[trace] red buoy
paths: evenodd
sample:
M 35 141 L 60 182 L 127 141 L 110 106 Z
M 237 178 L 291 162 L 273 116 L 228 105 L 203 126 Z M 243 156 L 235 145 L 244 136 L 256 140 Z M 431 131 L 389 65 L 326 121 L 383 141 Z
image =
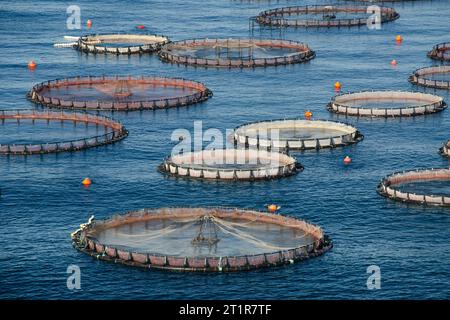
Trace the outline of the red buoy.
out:
M 37 65 L 35 62 L 36 61 L 31 60 L 30 62 L 29 60 L 28 67 L 30 70 L 35 70 L 35 69 Z
M 338 80 L 337 82 L 335 82 L 334 86 L 335 90 L 339 91 L 341 88 L 341 84 Z
M 351 163 L 352 161 L 352 159 L 348 156 L 346 156 L 343 161 L 345 165 L 347 165 Z
M 86 26 L 89 28 L 93 27 L 92 26 L 92 22 L 89 18 L 86 23 Z
M 143 29 L 146 27 L 143 25 L 139 25 L 135 27 L 138 29 Z
M 309 110 L 307 110 L 304 114 L 306 120 L 310 120 L 312 116 L 312 112 Z
M 267 206 L 267 208 L 270 213 L 274 213 L 278 211 L 280 208 L 281 207 L 274 204 L 271 204 Z

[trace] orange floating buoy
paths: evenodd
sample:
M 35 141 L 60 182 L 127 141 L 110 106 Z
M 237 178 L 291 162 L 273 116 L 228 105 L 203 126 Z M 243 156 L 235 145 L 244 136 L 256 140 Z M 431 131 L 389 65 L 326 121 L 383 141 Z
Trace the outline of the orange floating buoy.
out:
M 146 27 L 143 25 L 139 25 L 135 27 L 138 29 L 143 29 Z
M 34 70 L 36 68 L 37 64 L 36 65 L 35 61 L 32 60 L 28 62 L 28 67 L 30 70 Z
M 308 111 L 305 111 L 304 115 L 307 120 L 311 119 L 312 115 L 312 112 L 310 110 L 306 110 Z
M 92 181 L 88 178 L 84 178 L 86 179 L 83 179 L 82 183 L 84 186 L 88 186 L 91 185 Z
M 340 90 L 341 88 L 341 84 L 338 80 L 336 83 L 335 81 L 334 87 L 336 90 Z
M 278 206 L 274 204 L 271 204 L 267 206 L 267 208 L 270 213 L 274 213 L 280 209 L 280 206 Z
M 390 64 L 393 66 L 396 66 L 397 64 L 397 60 L 393 59 Z
M 401 35 L 397 35 L 396 38 L 397 43 L 398 43 L 402 42 L 403 39 Z
M 343 161 L 345 165 L 346 164 L 347 165 L 351 163 L 352 161 L 352 159 L 348 156 L 346 156 Z
M 89 18 L 86 23 L 86 26 L 89 28 L 93 27 L 92 26 L 92 22 Z

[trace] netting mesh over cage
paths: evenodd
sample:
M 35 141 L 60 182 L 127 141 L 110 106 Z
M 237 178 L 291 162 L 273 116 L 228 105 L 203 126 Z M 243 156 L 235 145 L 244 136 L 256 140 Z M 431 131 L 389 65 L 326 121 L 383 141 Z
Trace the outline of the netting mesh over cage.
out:
M 441 43 L 434 46 L 427 54 L 427 56 L 435 60 L 448 61 L 450 61 L 450 42 L 446 42 L 448 43 Z
M 335 113 L 353 116 L 386 117 L 404 117 L 428 114 L 443 111 L 447 106 L 442 97 L 435 95 L 417 92 L 399 91 L 364 91 L 353 93 L 345 93 L 335 96 L 328 105 L 328 110 Z
M 205 101 L 212 96 L 212 92 L 202 83 L 178 78 L 117 76 L 113 77 L 93 77 L 89 76 L 52 80 L 35 85 L 28 94 L 29 99 L 36 103 L 49 107 L 74 109 L 95 110 L 121 110 L 125 111 L 162 109 L 185 106 Z
M 332 247 L 332 243 L 319 227 L 294 218 L 261 212 L 231 208 L 165 208 L 163 209 L 146 209 L 130 212 L 124 215 L 118 215 L 106 220 L 98 221 L 91 219 L 72 234 L 73 243 L 76 249 L 100 259 L 139 267 L 186 271 L 238 271 L 292 263 L 322 254 Z
M 156 35 L 123 34 L 94 34 L 92 35 L 87 35 L 80 37 L 75 46 L 75 48 L 83 52 L 98 54 L 138 54 L 156 52 L 165 44 L 169 42 L 168 38 L 164 36 Z
M 393 8 L 383 7 L 376 7 L 336 5 L 313 5 L 311 6 L 301 6 L 285 7 L 267 10 L 262 12 L 255 18 L 257 23 L 265 26 L 286 27 L 345 27 L 365 25 L 369 23 L 383 23 L 395 20 L 400 16 Z M 375 13 L 380 13 L 380 18 L 379 22 L 370 18 Z
M 233 180 L 254 180 L 278 178 L 293 175 L 304 169 L 294 158 L 286 154 L 275 152 L 270 152 L 263 150 L 227 149 L 220 149 L 218 150 L 204 150 L 196 152 L 188 152 L 171 156 L 164 161 L 158 169 L 173 176 L 202 179 Z
M 339 146 L 343 146 L 359 142 L 363 139 L 363 135 L 355 128 L 349 125 L 340 122 L 319 120 L 284 119 L 255 122 L 245 124 L 236 128 L 234 134 L 234 142 L 238 145 L 242 145 L 246 147 L 303 150 L 312 149 L 331 148 Z
M 377 188 L 378 194 L 397 201 L 408 202 L 426 205 L 446 206 L 450 206 L 450 169 L 446 168 L 444 169 L 419 169 L 394 173 L 382 179 Z
M 129 133 L 121 123 L 104 116 L 87 114 L 87 113 L 58 112 L 54 111 L 40 111 L 32 109 L 23 109 L 19 110 L 0 110 L 0 122 L 3 126 L 9 123 L 16 125 L 20 131 L 20 125 L 37 126 L 40 119 L 48 123 L 53 122 L 61 124 L 65 122 L 73 123 L 71 131 L 73 131 L 73 125 L 81 124 L 98 128 L 103 127 L 103 133 L 98 133 L 92 136 L 78 137 L 71 140 L 55 140 L 44 142 L 35 141 L 31 142 L 20 141 L 19 143 L 6 143 L 0 144 L 0 154 L 11 155 L 21 155 L 53 153 L 68 151 L 76 151 L 113 143 L 126 137 Z M 45 138 L 50 139 L 52 133 L 49 129 Z M 33 139 L 33 130 L 27 135 Z
M 159 53 L 160 58 L 166 62 L 188 65 L 193 65 L 217 67 L 259 67 L 299 63 L 307 61 L 315 57 L 315 53 L 306 44 L 294 41 L 287 40 L 255 39 L 194 39 L 175 42 L 165 45 Z
M 437 66 L 433 67 L 428 67 L 417 69 L 408 79 L 412 84 L 428 87 L 440 89 L 450 89 L 450 66 Z

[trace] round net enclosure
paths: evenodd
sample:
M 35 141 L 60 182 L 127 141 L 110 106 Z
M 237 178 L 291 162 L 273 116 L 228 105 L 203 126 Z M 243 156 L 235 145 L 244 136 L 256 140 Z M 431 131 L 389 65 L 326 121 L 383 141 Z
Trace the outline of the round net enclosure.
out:
M 109 219 L 97 221 L 92 217 L 77 230 L 71 234 L 73 244 L 76 249 L 102 260 L 150 269 L 161 269 L 182 271 L 224 272 L 246 270 L 289 264 L 320 255 L 332 248 L 332 243 L 319 227 L 297 219 L 280 215 L 233 208 L 164 208 L 160 209 L 144 209 L 114 216 Z
M 328 105 L 327 108 L 331 112 L 353 116 L 386 117 L 404 117 L 428 114 L 443 111 L 447 106 L 442 97 L 435 95 L 417 92 L 399 91 L 364 91 L 362 92 L 337 94 Z
M 75 44 L 75 48 L 85 53 L 104 54 L 136 54 L 149 53 L 157 51 L 165 44 L 169 42 L 168 38 L 164 36 L 156 35 L 123 34 L 93 34 L 89 35 L 81 36 Z
M 256 18 L 256 22 L 263 26 L 286 27 L 345 27 L 365 25 L 373 20 L 368 20 L 374 13 L 375 8 L 364 6 L 330 5 L 312 5 L 310 6 L 299 6 L 285 7 L 267 10 L 260 13 Z M 395 20 L 400 16 L 393 8 L 383 7 L 378 7 L 381 18 L 379 22 L 382 23 Z
M 68 151 L 76 151 L 113 143 L 126 137 L 129 133 L 122 124 L 105 116 L 86 114 L 88 113 L 79 113 L 48 111 L 40 111 L 32 109 L 21 109 L 19 110 L 0 110 L 0 121 L 3 133 L 0 139 L 0 154 L 9 155 L 28 155 L 35 154 L 54 153 Z M 53 131 L 56 138 L 51 139 Z
M 447 158 L 450 158 L 450 140 L 447 140 L 439 150 L 439 153 L 443 156 Z
M 446 206 L 450 206 L 450 168 L 443 169 L 419 169 L 394 173 L 382 179 L 377 188 L 378 193 L 381 195 L 397 201 L 408 202 L 426 205 Z
M 201 179 L 237 181 L 238 180 L 250 180 L 273 179 L 293 175 L 303 170 L 301 164 L 297 162 L 295 158 L 283 153 L 273 152 L 262 150 L 238 149 L 213 149 L 194 152 L 188 152 L 168 157 L 159 167 L 160 171 L 174 176 Z
M 164 46 L 158 54 L 162 61 L 186 65 L 220 67 L 258 67 L 282 65 L 298 63 L 308 61 L 315 57 L 315 53 L 306 44 L 294 41 L 286 40 L 258 39 L 194 39 L 169 43 Z
M 450 66 L 436 66 L 434 67 L 427 67 L 418 69 L 409 77 L 409 81 L 414 84 L 417 85 L 434 88 L 441 89 L 450 89 Z
M 448 61 L 450 61 L 450 42 L 446 42 L 448 43 L 442 43 L 435 45 L 432 49 L 432 50 L 427 53 L 427 56 L 435 60 Z
M 359 142 L 363 139 L 363 135 L 355 128 L 349 125 L 340 122 L 320 120 L 282 119 L 256 122 L 245 124 L 235 128 L 234 135 L 234 140 L 235 144 L 244 145 L 245 147 L 270 148 L 300 150 L 328 148 L 333 148 L 339 146 L 343 146 Z
M 112 110 L 125 111 L 162 109 L 185 106 L 205 101 L 212 96 L 212 92 L 202 83 L 184 79 L 157 77 L 139 77 L 125 76 L 105 77 L 93 77 L 89 76 L 52 80 L 35 85 L 28 94 L 29 99 L 34 102 L 48 107 L 89 110 Z

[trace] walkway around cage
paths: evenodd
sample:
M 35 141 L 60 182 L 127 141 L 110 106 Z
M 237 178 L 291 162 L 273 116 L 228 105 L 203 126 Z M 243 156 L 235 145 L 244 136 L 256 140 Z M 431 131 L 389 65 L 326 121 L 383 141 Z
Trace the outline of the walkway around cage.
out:
M 112 129 L 112 132 L 101 135 L 68 141 L 53 142 L 38 144 L 6 144 L 0 145 L 0 154 L 9 155 L 26 155 L 65 152 L 77 151 L 100 146 L 114 143 L 125 138 L 129 133 L 122 124 L 110 118 L 103 116 L 84 113 L 79 113 L 48 111 L 40 111 L 33 109 L 18 109 L 16 110 L 0 110 L 0 119 L 3 124 L 7 120 L 16 120 L 19 125 L 21 120 L 35 120 L 58 121 L 71 121 L 75 123 L 79 122 Z
M 235 128 L 233 139 L 235 145 L 241 145 L 247 148 L 255 147 L 258 149 L 278 150 L 276 149 L 289 150 L 304 150 L 332 148 L 353 144 L 362 141 L 364 137 L 357 129 L 347 124 L 334 121 L 320 120 L 288 119 L 278 119 L 276 120 L 269 120 L 247 123 Z M 312 138 L 302 137 L 295 137 L 283 139 L 279 137 L 272 137 L 272 130 L 279 131 L 284 129 L 298 131 L 303 130 L 320 129 L 324 130 L 341 131 L 341 134 L 337 135 L 333 133 L 323 137 Z M 256 134 L 250 135 L 251 131 Z M 271 137 L 266 135 L 270 133 Z
M 431 88 L 442 89 L 450 89 L 450 80 L 436 80 L 429 78 L 438 75 L 446 75 L 450 78 L 450 66 L 437 66 L 435 67 L 427 67 L 418 69 L 407 79 L 413 84 Z
M 441 96 L 417 92 L 399 91 L 363 91 L 351 93 L 353 92 L 339 94 L 332 98 L 331 102 L 327 105 L 327 109 L 331 112 L 352 116 L 381 117 L 406 117 L 422 115 L 439 112 L 446 109 L 447 105 Z M 382 101 L 387 100 L 402 102 L 407 102 L 413 100 L 424 102 L 419 105 L 409 105 L 404 107 L 394 108 L 379 108 L 375 107 L 371 108 L 360 107 L 353 104 L 359 101 L 365 102 L 370 101 Z
M 104 76 L 100 77 L 90 76 L 85 77 L 77 76 L 79 77 L 51 80 L 35 85 L 26 96 L 33 102 L 48 107 L 67 109 L 73 109 L 107 111 L 126 111 L 163 109 L 186 106 L 205 101 L 212 96 L 212 92 L 202 83 L 194 81 L 176 78 L 154 77 L 146 77 L 118 76 L 110 77 Z M 116 96 L 115 92 L 110 93 L 113 100 L 91 100 L 86 97 L 80 96 L 69 99 L 58 97 L 58 94 L 51 96 L 45 94 L 50 90 L 64 88 L 77 88 L 80 86 L 94 86 L 97 85 L 107 85 L 113 88 L 127 87 L 131 85 L 168 88 L 169 87 L 184 89 L 190 89 L 196 93 L 185 94 L 177 96 L 168 96 L 164 98 L 149 98 L 135 101 L 132 99 L 126 100 L 121 96 Z
M 211 180 L 240 181 L 248 181 L 273 179 L 291 176 L 303 171 L 303 167 L 295 158 L 283 153 L 260 150 L 238 149 L 216 149 L 214 150 L 204 150 L 196 152 L 189 152 L 169 157 L 158 167 L 158 171 L 177 177 Z M 222 166 L 223 164 L 232 166 L 227 168 Z M 252 165 L 259 165 L 253 168 Z M 209 166 L 204 164 L 209 162 Z
M 80 228 L 71 234 L 72 241 L 74 248 L 97 259 L 148 269 L 160 269 L 174 271 L 219 272 L 227 272 L 249 270 L 290 264 L 321 255 L 333 247 L 333 243 L 324 233 L 321 228 L 298 219 L 274 214 L 231 208 L 163 208 L 161 209 L 145 209 L 129 212 L 124 215 L 116 215 L 109 219 L 98 221 L 93 220 L 93 216 L 87 223 L 80 224 Z M 201 256 L 181 256 L 167 255 L 163 253 L 138 252 L 100 243 L 92 234 L 100 230 L 138 222 L 147 222 L 155 219 L 200 218 L 205 216 L 222 219 L 237 219 L 283 226 L 300 230 L 310 235 L 314 239 L 311 243 L 283 250 L 252 255 L 230 256 L 217 256 L 213 255 Z
M 120 34 L 92 34 L 80 37 L 74 46 L 78 50 L 85 53 L 102 54 L 108 54 L 125 55 L 149 53 L 156 52 L 160 50 L 162 46 L 170 42 L 167 37 L 159 35 Z M 130 46 L 114 46 L 114 43 L 130 43 Z M 103 44 L 110 44 L 108 45 L 101 45 Z
M 447 168 L 443 169 L 436 169 L 433 168 L 429 169 L 419 169 L 408 171 L 396 172 L 382 179 L 377 188 L 377 192 L 381 195 L 396 201 L 407 202 L 425 205 L 446 206 L 450 206 L 450 196 L 443 196 L 420 194 L 409 192 L 401 191 L 394 188 L 396 185 L 410 182 L 440 180 L 450 180 L 450 169 Z
M 365 6 L 324 5 L 312 5 L 308 6 L 301 6 L 285 7 L 267 10 L 262 12 L 255 18 L 257 23 L 264 26 L 283 27 L 346 27 L 366 25 L 372 21 L 367 18 L 340 19 L 332 18 L 335 13 L 364 13 L 362 14 L 374 13 L 373 8 Z M 379 12 L 381 16 L 380 23 L 383 23 L 395 20 L 399 18 L 399 14 L 392 8 L 384 7 L 379 7 Z M 322 14 L 324 19 L 288 19 L 284 16 L 301 15 L 307 15 L 310 14 Z
M 428 52 L 427 55 L 430 58 L 435 60 L 446 61 L 450 61 L 450 42 L 446 42 L 448 43 L 441 43 L 434 46 L 431 51 Z
M 186 65 L 212 67 L 226 67 L 230 68 L 235 67 L 240 68 L 263 67 L 300 63 L 308 61 L 315 57 L 315 52 L 310 49 L 308 45 L 296 41 L 267 39 L 260 40 L 256 39 L 193 39 L 173 42 L 164 46 L 159 53 L 159 56 L 162 61 L 167 62 Z M 216 58 L 205 58 L 192 56 L 188 52 L 185 54 L 180 54 L 174 53 L 174 50 L 181 49 L 185 50 L 189 48 L 194 50 L 203 47 L 214 49 L 219 47 L 227 50 L 234 49 L 241 49 L 243 48 L 252 52 L 252 48 L 257 47 L 264 49 L 272 48 L 277 49 L 288 49 L 296 52 L 280 56 L 266 57 L 254 57 L 251 52 L 247 57 L 233 58 L 221 58 L 219 54 Z

